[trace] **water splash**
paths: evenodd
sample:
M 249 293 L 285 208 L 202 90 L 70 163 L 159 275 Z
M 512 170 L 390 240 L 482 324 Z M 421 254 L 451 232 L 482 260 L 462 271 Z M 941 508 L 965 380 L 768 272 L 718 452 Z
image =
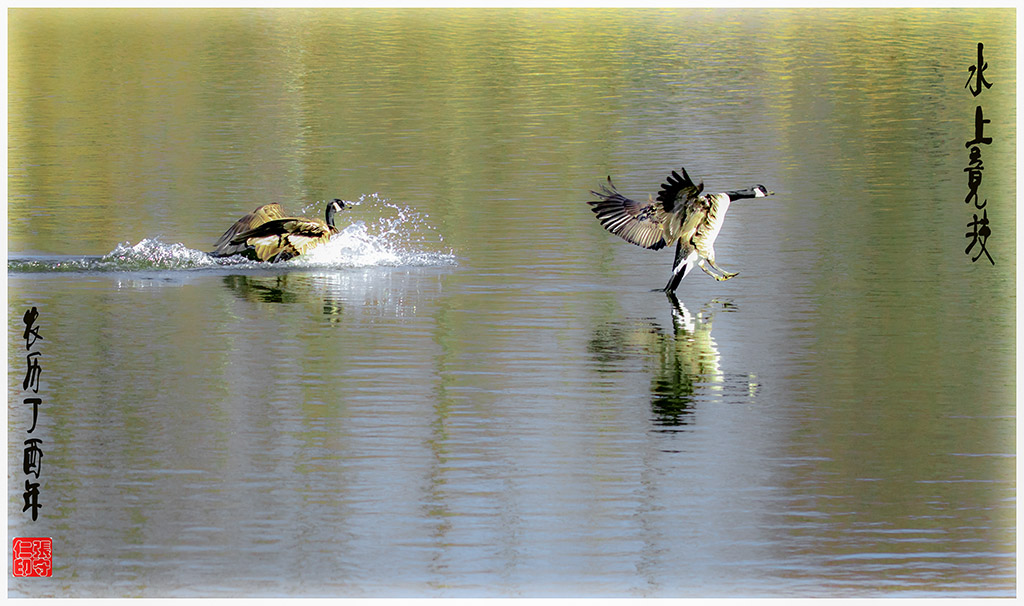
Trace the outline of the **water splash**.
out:
M 390 202 L 376 194 L 369 194 L 356 201 L 344 201 L 358 217 L 375 217 L 370 220 L 357 220 L 346 226 L 328 243 L 301 257 L 274 265 L 281 268 L 294 267 L 338 268 L 378 266 L 433 266 L 456 265 L 456 259 L 452 250 L 444 245 L 443 238 L 429 222 L 428 215 Z M 189 248 L 181 243 L 166 243 L 154 238 L 146 238 L 134 245 L 126 242 L 117 245 L 111 252 L 99 257 L 45 257 L 8 259 L 9 272 L 105 272 L 155 270 L 197 270 L 230 267 L 268 267 L 266 263 L 254 262 L 241 257 L 215 258 L 202 251 Z M 323 203 L 318 202 L 307 206 L 304 213 Z M 338 215 L 341 224 L 352 215 Z
M 99 259 L 99 264 L 120 270 L 155 269 L 178 270 L 217 266 L 216 261 L 204 252 L 188 248 L 182 243 L 165 244 L 156 239 L 144 239 L 132 247 L 128 242 L 117 245 L 114 250 Z
M 362 195 L 357 201 L 344 201 L 350 208 L 344 212 L 362 216 L 376 217 L 371 221 L 357 220 L 345 227 L 327 244 L 319 247 L 305 255 L 287 262 L 295 265 L 320 267 L 409 266 L 455 265 L 455 256 L 452 250 L 444 245 L 443 236 L 429 223 L 429 216 L 404 206 L 397 205 L 376 194 Z M 343 224 L 347 215 L 341 213 L 335 220 Z M 317 203 L 303 210 L 308 210 Z
M 145 239 L 134 245 L 127 242 L 119 244 L 110 252 L 103 256 L 18 258 L 8 260 L 8 269 L 12 272 L 102 272 L 148 270 L 182 270 L 215 267 L 219 266 L 218 261 L 201 251 L 190 249 L 181 243 L 167 244 L 155 239 Z

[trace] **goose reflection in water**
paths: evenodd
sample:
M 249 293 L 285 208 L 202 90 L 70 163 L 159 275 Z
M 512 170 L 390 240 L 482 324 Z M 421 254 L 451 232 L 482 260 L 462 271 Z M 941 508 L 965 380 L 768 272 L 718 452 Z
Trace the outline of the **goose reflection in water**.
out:
M 318 309 L 322 308 L 323 315 L 336 318 L 342 314 L 342 304 L 331 295 L 331 289 L 315 276 L 286 273 L 282 274 L 258 275 L 237 274 L 225 276 L 223 281 L 226 287 L 238 297 L 249 302 L 293 304 L 298 303 L 314 303 Z
M 638 323 L 613 323 L 600 328 L 591 340 L 589 349 L 601 372 L 617 372 L 623 367 L 631 369 L 636 367 L 637 358 L 655 362 L 650 386 L 651 404 L 654 424 L 664 427 L 692 425 L 696 404 L 702 401 L 747 401 L 756 394 L 756 384 L 750 375 L 737 373 L 724 373 L 721 369 L 721 356 L 711 332 L 716 313 L 737 311 L 737 307 L 729 301 L 710 300 L 694 315 L 671 293 L 667 293 L 672 315 L 672 331 L 668 332 L 655 322 L 648 320 Z
M 702 388 L 719 392 L 723 383 L 723 377 L 720 365 L 720 355 L 711 334 L 713 318 L 717 308 L 728 311 L 736 309 L 732 303 L 714 300 L 704 305 L 695 318 L 689 311 L 672 293 L 667 294 L 672 306 L 673 339 L 664 339 L 659 350 L 660 362 L 651 386 L 652 406 L 658 424 L 672 426 L 689 424 L 695 400 L 700 397 Z

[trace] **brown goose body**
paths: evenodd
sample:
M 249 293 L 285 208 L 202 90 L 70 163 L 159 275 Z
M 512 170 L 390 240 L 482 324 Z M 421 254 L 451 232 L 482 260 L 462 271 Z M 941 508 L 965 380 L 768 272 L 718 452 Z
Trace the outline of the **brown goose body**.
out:
M 663 290 L 671 293 L 695 264 L 717 280 L 727 280 L 738 274 L 725 271 L 716 265 L 713 244 L 718 235 L 731 202 L 735 199 L 761 197 L 773 194 L 760 184 L 748 189 L 717 193 L 703 193 L 704 183 L 695 184 L 685 170 L 681 169 L 682 175 L 673 171 L 666 180 L 656 199 L 652 198 L 643 203 L 629 199 L 617 192 L 609 176 L 607 185 L 592 193 L 599 199 L 588 203 L 604 228 L 631 243 L 653 250 L 677 244 L 672 276 Z M 705 262 L 720 273 L 716 274 L 705 266 Z
M 334 224 L 334 215 L 346 207 L 343 201 L 334 198 L 327 206 L 324 220 L 285 216 L 277 204 L 266 205 L 243 217 L 224 233 L 218 241 L 214 256 L 226 256 L 232 254 L 242 254 L 255 260 L 271 262 L 284 261 L 307 253 L 316 247 L 326 243 L 339 231 Z
M 271 203 L 259 207 L 237 220 L 215 243 L 215 248 L 209 255 L 216 257 L 226 257 L 238 254 L 246 254 L 251 248 L 245 243 L 232 244 L 231 240 L 239 234 L 253 229 L 269 221 L 287 217 L 280 205 L 276 203 Z

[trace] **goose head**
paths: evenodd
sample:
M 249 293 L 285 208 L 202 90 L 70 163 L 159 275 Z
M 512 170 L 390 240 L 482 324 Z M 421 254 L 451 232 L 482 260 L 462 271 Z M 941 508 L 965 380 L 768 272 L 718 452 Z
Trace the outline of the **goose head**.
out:
M 341 211 L 346 208 L 346 204 L 341 200 L 336 198 L 327 204 L 325 214 L 326 222 L 330 227 L 334 227 L 334 217 L 336 213 Z
M 723 192 L 732 200 L 747 198 L 756 198 L 765 197 L 775 194 L 771 191 L 761 184 L 759 184 L 747 189 Z

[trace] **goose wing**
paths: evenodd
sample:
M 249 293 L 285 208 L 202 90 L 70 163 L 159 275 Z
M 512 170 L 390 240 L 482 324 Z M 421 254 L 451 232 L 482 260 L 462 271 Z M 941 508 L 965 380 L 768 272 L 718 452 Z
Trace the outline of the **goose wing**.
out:
M 685 206 L 688 202 L 697 198 L 703 190 L 704 186 L 703 181 L 696 185 L 686 172 L 685 168 L 681 168 L 682 176 L 674 171 L 669 175 L 658 194 L 657 199 L 663 205 L 665 212 L 671 213 L 681 204 Z
M 605 229 L 629 242 L 649 249 L 658 250 L 666 245 L 663 226 L 667 218 L 662 204 L 654 200 L 642 203 L 630 199 L 618 193 L 609 176 L 607 186 L 602 186 L 601 191 L 591 191 L 599 199 L 587 202 Z
M 235 235 L 231 241 L 231 245 L 244 245 L 252 247 L 258 259 L 262 261 L 283 261 L 304 254 L 313 248 L 328 241 L 336 231 L 322 221 L 302 218 L 283 218 L 264 223 L 250 230 Z
M 232 240 L 239 234 L 253 229 L 269 221 L 286 217 L 282 207 L 276 203 L 271 203 L 259 207 L 239 219 L 216 241 L 214 251 L 210 254 L 218 257 L 229 256 L 242 253 L 248 248 L 244 242 L 233 245 Z

